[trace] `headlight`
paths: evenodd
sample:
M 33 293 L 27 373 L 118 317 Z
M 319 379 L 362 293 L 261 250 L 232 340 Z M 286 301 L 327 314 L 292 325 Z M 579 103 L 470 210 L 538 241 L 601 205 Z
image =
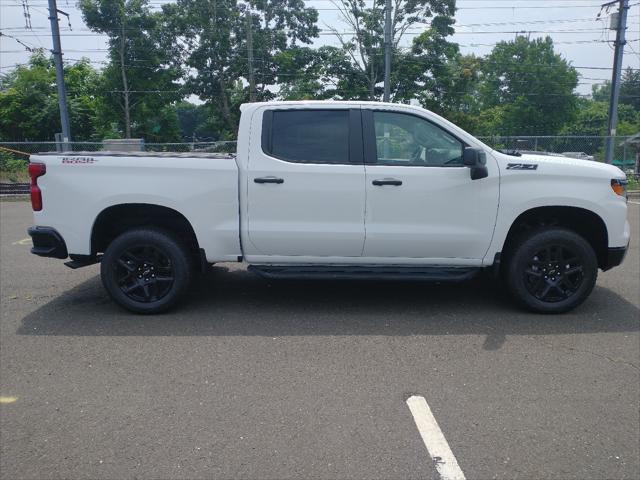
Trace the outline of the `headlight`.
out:
M 627 183 L 628 183 L 626 179 L 612 179 L 611 182 L 611 187 L 614 192 L 618 195 L 627 198 Z

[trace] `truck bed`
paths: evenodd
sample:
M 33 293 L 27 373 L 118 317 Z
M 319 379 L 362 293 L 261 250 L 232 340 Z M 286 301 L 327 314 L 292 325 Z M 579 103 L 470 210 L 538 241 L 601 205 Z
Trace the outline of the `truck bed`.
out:
M 195 151 L 187 152 L 168 152 L 138 151 L 129 152 L 123 151 L 74 151 L 72 152 L 44 152 L 33 154 L 40 156 L 79 156 L 102 157 L 162 157 L 191 158 L 233 159 L 235 159 L 235 153 L 205 152 L 199 152 Z
M 235 261 L 241 253 L 239 235 L 238 170 L 234 154 L 203 152 L 159 152 L 87 151 L 81 152 L 49 152 L 31 155 L 30 162 L 46 164 L 46 173 L 37 180 L 42 193 L 43 209 L 34 213 L 37 225 L 55 228 L 65 240 L 69 254 L 88 255 L 92 253 L 93 225 L 115 208 L 138 208 L 142 205 L 153 205 L 176 212 L 185 218 L 192 226 L 200 247 L 205 250 L 208 262 Z

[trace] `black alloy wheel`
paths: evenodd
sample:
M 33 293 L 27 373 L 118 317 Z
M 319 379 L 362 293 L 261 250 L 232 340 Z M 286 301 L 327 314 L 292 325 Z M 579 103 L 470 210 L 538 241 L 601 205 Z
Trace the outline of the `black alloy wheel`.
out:
M 104 287 L 115 302 L 132 312 L 148 314 L 164 312 L 179 302 L 186 294 L 193 278 L 194 266 L 192 251 L 172 233 L 158 228 L 149 227 L 129 230 L 123 233 L 110 243 L 105 252 L 101 262 L 101 276 Z
M 114 271 L 117 277 L 117 282 L 120 289 L 125 295 L 136 302 L 147 303 L 158 301 L 167 295 L 173 285 L 174 281 L 172 262 L 166 253 L 153 245 L 142 245 L 129 248 L 122 253 L 119 258 L 115 260 Z
M 515 300 L 530 310 L 541 313 L 560 313 L 568 311 L 581 304 L 590 294 L 596 283 L 598 267 L 597 257 L 593 248 L 587 240 L 575 232 L 561 227 L 542 227 L 535 230 L 524 232 L 509 247 L 503 273 L 506 285 Z
M 549 245 L 534 254 L 523 273 L 527 290 L 536 298 L 541 301 L 554 303 L 565 300 L 577 292 L 583 281 L 584 277 L 583 273 L 584 269 L 580 259 L 576 252 L 571 251 L 568 247 L 561 245 Z

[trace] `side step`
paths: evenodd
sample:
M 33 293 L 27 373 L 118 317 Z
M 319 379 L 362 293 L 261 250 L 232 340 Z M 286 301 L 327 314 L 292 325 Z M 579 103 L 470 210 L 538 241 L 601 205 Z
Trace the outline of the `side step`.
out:
M 249 265 L 248 270 L 260 276 L 271 279 L 303 278 L 308 279 L 371 279 L 394 280 L 420 280 L 438 282 L 458 282 L 468 280 L 474 277 L 481 269 L 469 267 L 441 267 L 437 266 L 429 267 L 374 266 L 331 266 L 315 265 L 307 266 L 285 265 Z
M 70 255 L 71 260 L 64 263 L 64 265 L 74 270 L 80 268 L 98 263 L 101 261 L 102 256 L 88 255 Z

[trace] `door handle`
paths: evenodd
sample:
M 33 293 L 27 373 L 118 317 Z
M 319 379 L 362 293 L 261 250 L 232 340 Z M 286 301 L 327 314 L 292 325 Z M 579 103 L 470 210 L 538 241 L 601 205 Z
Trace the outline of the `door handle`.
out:
M 403 181 L 392 178 L 386 178 L 382 179 L 377 179 L 372 181 L 373 186 L 382 186 L 384 185 L 401 186 Z
M 284 179 L 272 176 L 266 176 L 268 177 L 264 177 L 254 178 L 254 182 L 260 184 L 272 183 L 275 184 L 280 184 L 284 183 Z

